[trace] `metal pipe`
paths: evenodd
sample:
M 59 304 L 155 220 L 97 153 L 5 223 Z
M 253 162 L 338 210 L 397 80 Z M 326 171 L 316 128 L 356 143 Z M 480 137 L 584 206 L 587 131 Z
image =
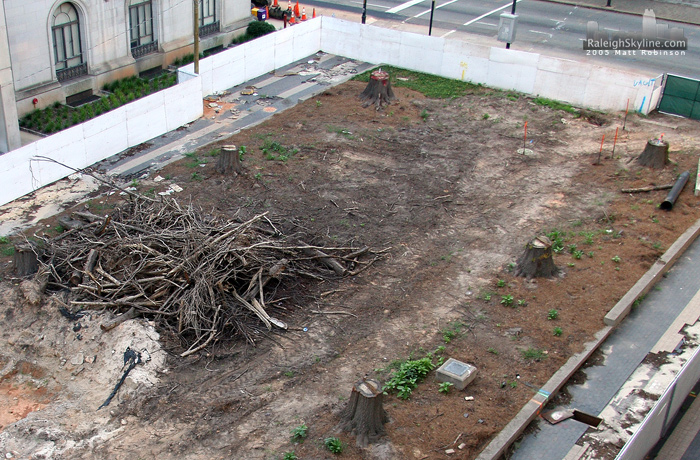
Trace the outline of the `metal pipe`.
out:
M 666 198 L 660 205 L 660 209 L 668 211 L 672 210 L 674 204 L 676 200 L 680 194 L 682 190 L 688 181 L 690 175 L 689 170 L 681 174 L 668 194 Z

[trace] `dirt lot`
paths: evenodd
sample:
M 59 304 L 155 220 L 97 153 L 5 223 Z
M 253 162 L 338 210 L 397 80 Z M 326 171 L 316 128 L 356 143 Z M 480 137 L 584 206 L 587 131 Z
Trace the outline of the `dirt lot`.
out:
M 0 449 L 16 458 L 87 459 L 281 459 L 287 451 L 308 459 L 334 458 L 322 442 L 336 435 L 346 444 L 341 459 L 472 459 L 569 357 L 602 327 L 604 315 L 639 277 L 700 214 L 691 179 L 671 213 L 657 209 L 668 191 L 620 194 L 620 188 L 670 183 L 685 169 L 695 178 L 698 154 L 697 123 L 658 115 L 647 118 L 630 115 L 611 158 L 612 139 L 625 114 L 607 114 L 603 126 L 514 94 L 483 89 L 458 99 L 434 100 L 405 88 L 395 88 L 399 100 L 383 111 L 362 108 L 356 99 L 365 83 L 348 82 L 267 121 L 220 143 L 245 146 L 244 173 L 234 178 L 215 174 L 213 146 L 159 172 L 165 181 L 139 180 L 140 192 L 159 192 L 176 183 L 185 189 L 175 197 L 221 215 L 244 219 L 266 210 L 290 232 L 299 227 L 318 236 L 314 244 L 329 246 L 350 244 L 388 250 L 380 261 L 355 277 L 299 284 L 291 298 L 279 303 L 276 314 L 290 325 L 289 331 L 260 338 L 256 347 L 223 339 L 207 351 L 181 360 L 179 341 L 143 319 L 130 321 L 106 333 L 98 328 L 104 317 L 97 313 L 81 320 L 82 331 L 60 315 L 54 302 L 29 306 L 11 277 L 9 257 L 4 258 L 2 315 L 4 319 L 0 385 Z M 384 402 L 389 418 L 384 439 L 365 450 L 356 447 L 352 436 L 337 431 L 339 411 L 345 407 L 353 383 L 364 375 L 386 381 L 393 360 L 423 357 L 444 345 L 445 350 L 434 354 L 466 361 L 478 367 L 477 379 L 465 390 L 442 394 L 432 372 L 406 402 L 390 394 Z M 557 230 L 564 248 L 555 258 L 561 276 L 530 281 L 512 276 L 513 264 L 531 238 Z M 670 163 L 662 172 L 641 168 L 632 162 L 648 140 L 664 132 L 671 145 Z M 125 346 L 147 351 L 152 360 L 143 364 L 107 408 L 96 411 L 120 377 Z M 108 213 L 116 198 L 100 195 L 87 204 L 93 212 Z M 308 426 L 308 436 L 302 444 L 291 443 L 290 431 L 302 425 Z M 520 154 L 526 120 L 530 153 Z M 604 133 L 606 140 L 601 165 L 594 165 Z M 273 146 L 288 147 L 289 159 Z M 277 159 L 266 159 L 263 147 Z

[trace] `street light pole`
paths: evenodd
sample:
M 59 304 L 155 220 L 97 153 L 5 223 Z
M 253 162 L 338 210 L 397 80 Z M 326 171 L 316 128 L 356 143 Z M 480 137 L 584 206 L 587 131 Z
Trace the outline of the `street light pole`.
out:
M 432 0 L 431 10 L 429 26 L 429 37 L 432 33 L 433 19 L 435 7 L 435 0 Z
M 365 24 L 366 22 L 366 16 L 367 4 L 367 0 L 364 0 L 363 5 L 362 20 L 362 24 Z

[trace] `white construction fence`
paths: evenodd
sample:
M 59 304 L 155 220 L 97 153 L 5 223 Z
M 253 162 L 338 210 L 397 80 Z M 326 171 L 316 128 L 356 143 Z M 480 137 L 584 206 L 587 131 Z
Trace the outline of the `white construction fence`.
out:
M 37 156 L 53 158 L 74 168 L 81 169 L 201 117 L 203 97 L 229 88 L 321 51 L 375 64 L 385 64 L 566 102 L 575 106 L 614 111 L 629 109 L 646 113 L 655 108 L 661 91 L 660 77 L 643 72 L 626 71 L 528 52 L 473 44 L 462 40 L 435 37 L 388 29 L 327 17 L 319 17 L 221 52 L 200 61 L 200 75 L 194 75 L 192 64 L 180 69 L 177 85 L 124 106 L 94 119 L 0 156 L 0 172 L 7 185 L 0 192 L 0 204 L 4 204 L 68 175 L 72 172 L 53 163 L 34 161 Z

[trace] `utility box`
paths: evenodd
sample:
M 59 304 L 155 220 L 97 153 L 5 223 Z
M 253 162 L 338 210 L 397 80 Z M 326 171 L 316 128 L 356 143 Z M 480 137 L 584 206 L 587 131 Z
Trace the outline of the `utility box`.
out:
M 450 358 L 436 371 L 436 380 L 439 382 L 448 382 L 453 384 L 456 390 L 462 390 L 474 380 L 476 376 L 477 370 L 475 366 Z
M 497 39 L 502 42 L 511 43 L 515 42 L 517 21 L 518 15 L 507 13 L 502 13 L 500 16 Z

